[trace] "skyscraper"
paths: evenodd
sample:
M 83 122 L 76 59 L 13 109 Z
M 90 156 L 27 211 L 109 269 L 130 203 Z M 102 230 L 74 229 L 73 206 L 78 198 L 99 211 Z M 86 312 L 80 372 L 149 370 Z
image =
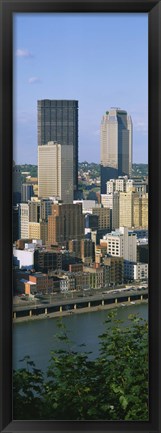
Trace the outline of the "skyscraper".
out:
M 20 203 L 19 206 L 19 238 L 21 239 L 25 239 L 29 238 L 29 208 L 28 203 Z
M 21 172 L 20 168 L 16 166 L 14 160 L 13 162 L 13 169 L 12 173 L 13 185 L 13 206 L 21 202 Z
M 124 176 L 126 175 L 131 176 L 132 164 L 132 122 L 131 118 L 127 113 L 127 112 L 118 108 L 111 108 L 111 110 L 106 112 L 102 119 L 101 126 L 101 193 L 104 194 L 106 193 L 106 183 L 108 180 L 117 178 L 119 176 Z
M 55 142 L 51 141 L 44 146 L 38 146 L 38 196 L 46 198 L 54 196 L 57 197 L 65 203 L 73 203 L 73 145 L 67 145 L 69 146 L 59 144 Z
M 55 141 L 60 144 L 65 145 L 73 145 L 73 179 L 74 189 L 76 192 L 78 185 L 78 101 L 74 100 L 39 100 L 37 105 L 38 111 L 38 146 L 45 145 L 50 141 Z
M 48 218 L 48 244 L 50 245 L 67 243 L 73 239 L 81 240 L 84 235 L 84 216 L 82 213 L 82 206 L 81 202 L 76 204 L 52 204 L 52 214 Z
M 33 195 L 34 195 L 33 186 L 32 184 L 23 183 L 21 187 L 21 202 L 28 202 L 28 200 L 30 200 Z

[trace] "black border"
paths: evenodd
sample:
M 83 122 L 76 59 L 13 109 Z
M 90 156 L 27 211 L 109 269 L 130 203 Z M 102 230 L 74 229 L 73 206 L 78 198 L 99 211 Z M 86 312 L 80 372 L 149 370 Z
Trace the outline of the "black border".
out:
M 1 206 L 0 215 L 1 266 L 0 271 L 1 284 L 0 289 L 0 412 L 0 432 L 43 432 L 52 431 L 56 433 L 76 431 L 80 432 L 99 432 L 103 431 L 112 432 L 134 432 L 161 433 L 161 317 L 160 287 L 161 277 L 160 255 L 161 243 L 161 185 L 161 127 L 159 123 L 161 116 L 161 0 L 129 0 L 81 1 L 72 3 L 68 1 L 40 0 L 21 0 L 17 1 L 11 0 L 0 0 L 0 85 L 0 106 L 1 110 L 0 139 L 0 202 Z M 12 214 L 12 71 L 12 16 L 14 12 L 133 12 L 147 12 L 149 16 L 149 139 L 149 224 L 150 260 L 149 285 L 151 289 L 149 295 L 150 307 L 149 314 L 150 330 L 149 334 L 150 346 L 150 422 L 137 422 L 61 421 L 12 421 L 12 294 L 12 226 L 11 222 Z

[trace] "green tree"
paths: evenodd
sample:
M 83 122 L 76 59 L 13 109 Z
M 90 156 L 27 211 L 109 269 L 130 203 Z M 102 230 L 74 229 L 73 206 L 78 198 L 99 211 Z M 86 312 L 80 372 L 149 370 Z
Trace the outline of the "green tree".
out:
M 73 351 L 73 344 L 68 337 L 66 329 L 61 320 L 59 324 L 58 342 L 63 346 L 52 352 L 46 380 L 40 370 L 35 369 L 34 364 L 27 358 L 28 370 L 22 368 L 14 373 L 14 419 L 30 419 L 89 420 L 148 420 L 148 323 L 136 316 L 129 316 L 129 322 L 125 327 L 113 312 L 108 314 L 108 318 L 105 323 L 105 331 L 100 337 L 100 353 L 97 359 L 90 360 L 88 351 Z
M 106 332 L 100 336 L 101 341 L 100 356 L 96 361 L 100 386 L 98 390 L 98 410 L 100 415 L 103 419 L 120 420 L 148 420 L 148 322 L 133 315 L 129 316 L 130 321 L 129 326 L 122 326 L 123 323 L 117 319 L 113 312 L 106 322 L 107 326 L 110 320 L 114 326 L 108 327 Z
M 44 414 L 44 400 L 43 396 L 44 392 L 44 377 L 42 371 L 39 369 L 35 368 L 35 363 L 31 360 L 29 356 L 26 356 L 20 361 L 25 363 L 25 367 L 18 370 L 13 371 L 13 414 L 14 419 L 39 419 L 43 418 Z

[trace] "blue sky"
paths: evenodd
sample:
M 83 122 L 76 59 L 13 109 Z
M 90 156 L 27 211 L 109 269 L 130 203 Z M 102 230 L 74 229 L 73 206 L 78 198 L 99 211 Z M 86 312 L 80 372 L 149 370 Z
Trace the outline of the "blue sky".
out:
M 132 117 L 134 130 L 133 137 L 133 162 L 140 162 L 147 163 L 148 159 L 148 14 L 75 14 L 68 13 L 62 14 L 15 13 L 14 18 L 13 51 L 13 59 L 14 136 L 13 148 L 15 161 L 19 164 L 26 163 L 37 164 L 37 99 L 75 99 L 79 101 L 79 161 L 100 162 L 100 122 L 105 111 L 114 106 L 127 110 Z

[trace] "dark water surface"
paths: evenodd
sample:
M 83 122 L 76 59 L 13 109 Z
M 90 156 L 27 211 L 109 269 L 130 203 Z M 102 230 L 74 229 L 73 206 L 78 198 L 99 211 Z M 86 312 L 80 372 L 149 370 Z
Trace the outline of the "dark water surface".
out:
M 13 369 L 22 368 L 25 364 L 19 361 L 26 355 L 30 355 L 31 359 L 35 362 L 37 368 L 40 368 L 44 371 L 46 371 L 50 357 L 50 351 L 58 346 L 55 336 L 59 331 L 57 325 L 59 319 L 54 318 L 17 323 L 13 323 Z M 93 352 L 91 356 L 93 358 L 97 357 L 99 350 L 99 341 L 98 336 L 104 331 L 105 327 L 104 323 L 108 315 L 111 310 L 103 310 L 103 311 L 83 313 L 81 314 L 75 314 L 63 317 L 63 322 L 69 332 L 69 336 L 74 343 L 72 347 L 73 349 L 78 350 L 78 346 L 82 344 L 86 344 L 86 348 L 80 348 L 79 350 L 85 350 Z M 148 320 L 148 304 L 137 304 L 139 305 L 134 305 L 117 308 L 117 318 L 123 320 L 125 324 L 127 323 L 129 314 L 137 314 L 144 319 Z

